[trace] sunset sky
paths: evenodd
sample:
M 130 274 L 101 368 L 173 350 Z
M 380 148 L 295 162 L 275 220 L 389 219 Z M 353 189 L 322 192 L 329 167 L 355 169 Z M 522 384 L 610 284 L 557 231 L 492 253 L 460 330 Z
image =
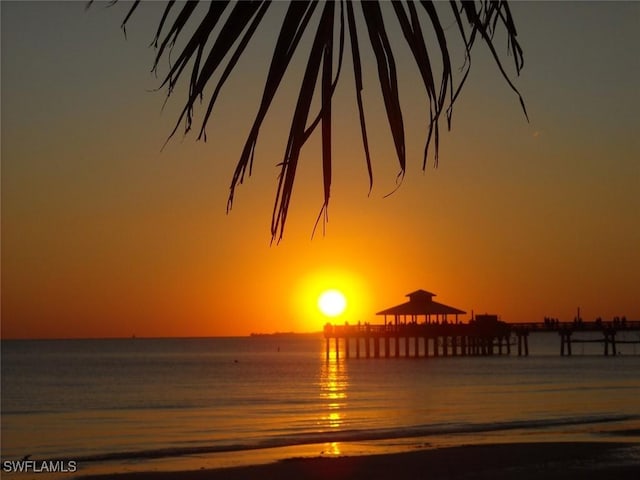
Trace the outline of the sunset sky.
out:
M 161 80 L 150 72 L 155 52 L 150 44 L 162 11 L 161 3 L 144 4 L 128 24 L 126 39 L 120 27 L 128 5 L 96 5 L 85 12 L 85 2 L 2 2 L 2 104 L 2 338 L 244 335 L 255 332 L 320 330 L 326 320 L 316 307 L 318 295 L 331 287 L 345 292 L 347 311 L 335 321 L 381 321 L 374 312 L 405 301 L 405 294 L 421 288 L 437 293 L 436 300 L 469 312 L 494 313 L 509 322 L 541 321 L 545 315 L 571 321 L 579 306 L 585 320 L 618 316 L 640 319 L 640 2 L 514 2 L 512 8 L 525 58 L 524 71 L 514 80 L 526 102 L 530 123 L 525 118 L 516 97 L 501 77 L 486 49 L 477 44 L 470 77 L 454 109 L 453 130 L 442 135 L 439 166 L 421 171 L 426 105 L 424 90 L 406 48 L 399 54 L 400 90 L 407 136 L 408 168 L 402 186 L 394 192 L 398 167 L 380 96 L 373 55 L 364 41 L 365 100 L 374 169 L 374 186 L 370 195 L 360 135 L 349 54 L 334 103 L 334 180 L 326 234 L 310 235 L 322 203 L 321 152 L 318 134 L 305 146 L 283 241 L 272 245 L 269 229 L 279 170 L 307 49 L 302 47 L 259 136 L 253 175 L 238 189 L 232 211 L 225 213 L 229 182 L 257 110 L 283 7 L 278 4 L 225 90 L 208 126 L 206 143 L 178 133 L 161 152 L 182 105 L 181 89 L 163 107 L 165 91 L 155 91 Z M 505 52 L 502 36 L 495 43 Z

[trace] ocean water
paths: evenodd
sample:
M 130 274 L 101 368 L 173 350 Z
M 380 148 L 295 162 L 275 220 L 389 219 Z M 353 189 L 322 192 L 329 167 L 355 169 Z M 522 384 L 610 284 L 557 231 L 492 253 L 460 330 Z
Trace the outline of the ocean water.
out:
M 325 340 L 319 336 L 268 336 L 233 338 L 169 339 L 42 340 L 2 340 L 2 461 L 29 458 L 74 460 L 83 471 L 102 465 L 146 468 L 153 462 L 195 458 L 209 466 L 256 462 L 294 453 L 322 455 L 409 449 L 419 446 L 522 439 L 540 441 L 586 439 L 639 440 L 640 410 L 640 346 L 632 344 L 619 345 L 620 356 L 603 357 L 601 344 L 574 345 L 572 357 L 560 357 L 558 334 L 533 334 L 530 338 L 530 356 L 365 359 L 325 358 Z

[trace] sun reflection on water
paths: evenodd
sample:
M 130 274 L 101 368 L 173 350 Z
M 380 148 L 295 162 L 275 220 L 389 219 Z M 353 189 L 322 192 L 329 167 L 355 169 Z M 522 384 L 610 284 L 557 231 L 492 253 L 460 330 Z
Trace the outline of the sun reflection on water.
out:
M 325 443 L 325 447 L 322 453 L 323 455 L 332 456 L 337 456 L 341 455 L 340 443 L 336 442 Z
M 336 360 L 335 355 L 330 355 L 329 359 L 323 359 L 320 377 L 320 395 L 322 407 L 322 412 L 319 423 L 322 428 L 337 429 L 344 426 L 345 420 L 344 410 L 347 404 L 347 397 L 348 379 L 345 361 L 337 358 Z M 337 444 L 332 444 L 331 450 L 339 450 Z

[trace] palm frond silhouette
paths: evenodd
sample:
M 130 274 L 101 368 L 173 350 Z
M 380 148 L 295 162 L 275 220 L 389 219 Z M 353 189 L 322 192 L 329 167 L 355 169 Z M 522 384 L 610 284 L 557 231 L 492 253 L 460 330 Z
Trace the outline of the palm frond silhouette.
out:
M 368 43 L 375 57 L 380 88 L 400 170 L 399 176 L 403 177 L 406 167 L 405 133 L 401 107 L 395 58 L 385 22 L 398 21 L 407 46 L 418 69 L 429 102 L 429 117 L 422 164 L 424 170 L 431 149 L 437 167 L 441 119 L 446 118 L 447 127 L 451 128 L 452 110 L 470 71 L 472 50 L 478 39 L 487 46 L 508 86 L 518 97 L 526 118 L 527 114 L 522 97 L 507 73 L 495 46 L 494 36 L 499 29 L 507 35 L 507 54 L 512 55 L 517 75 L 523 66 L 523 52 L 518 42 L 515 24 L 507 1 L 396 1 L 389 3 L 377 1 L 291 1 L 286 8 L 274 49 L 257 112 L 231 180 L 227 209 L 231 209 L 237 188 L 251 172 L 260 129 L 303 36 L 311 24 L 316 26 L 291 123 L 287 144 L 283 155 L 271 223 L 272 240 L 280 241 L 283 236 L 302 147 L 319 125 L 321 133 L 321 155 L 324 197 L 318 220 L 326 221 L 332 182 L 332 101 L 345 56 L 346 36 L 349 40 L 361 134 L 370 190 L 373 184 L 373 172 L 362 93 L 363 89 L 362 44 Z M 153 43 L 156 49 L 154 71 L 163 58 L 171 60 L 169 70 L 163 77 L 161 88 L 166 88 L 169 96 L 184 76 L 189 87 L 188 95 L 170 139 L 184 123 L 185 134 L 193 127 L 195 105 L 203 100 L 206 86 L 213 82 L 214 73 L 218 75 L 199 129 L 198 139 L 206 139 L 206 126 L 222 89 L 260 24 L 271 5 L 270 1 L 261 0 L 236 2 L 216 1 L 208 3 L 208 10 L 197 9 L 199 1 L 177 2 L 171 0 L 166 4 Z M 454 86 L 450 41 L 454 38 L 463 45 L 459 82 Z M 184 46 L 174 61 L 168 57 L 179 38 Z M 123 29 L 140 5 L 139 0 L 133 3 L 122 24 Z M 312 101 L 316 93 L 320 96 L 319 111 L 312 112 Z M 441 19 L 444 11 L 455 20 L 445 27 Z M 427 45 L 426 31 L 437 40 L 435 45 Z M 314 16 L 319 16 L 318 22 L 310 22 Z M 439 55 L 439 62 L 433 61 L 434 55 Z

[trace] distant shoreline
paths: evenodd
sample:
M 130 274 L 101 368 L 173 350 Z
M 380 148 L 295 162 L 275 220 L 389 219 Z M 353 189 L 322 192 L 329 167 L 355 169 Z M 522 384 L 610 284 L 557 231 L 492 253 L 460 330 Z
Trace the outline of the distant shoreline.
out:
M 276 337 L 280 338 L 313 337 L 318 337 L 318 338 L 323 336 L 323 332 L 319 331 L 315 332 L 292 332 L 283 332 L 261 333 L 257 333 L 253 332 L 248 336 L 253 337 Z
M 114 473 L 76 477 L 83 480 L 235 480 L 259 478 L 275 478 L 283 480 L 346 480 L 401 479 L 460 480 L 464 479 L 487 480 L 508 480 L 516 478 L 520 480 L 583 480 L 636 479 L 640 473 L 640 443 L 579 442 L 517 443 L 458 446 L 434 449 L 422 449 L 408 452 L 354 456 L 291 458 L 267 464 L 213 469 L 199 468 L 194 458 L 194 471 L 163 471 Z
M 18 342 L 33 341 L 103 341 L 126 340 L 200 340 L 213 339 L 236 338 L 259 337 L 298 338 L 321 337 L 324 335 L 322 331 L 310 332 L 276 332 L 271 333 L 253 332 L 246 334 L 231 335 L 209 336 L 140 336 L 136 335 L 126 336 L 100 337 L 18 337 L 0 338 L 0 341 L 5 341 L 10 342 L 14 341 Z

